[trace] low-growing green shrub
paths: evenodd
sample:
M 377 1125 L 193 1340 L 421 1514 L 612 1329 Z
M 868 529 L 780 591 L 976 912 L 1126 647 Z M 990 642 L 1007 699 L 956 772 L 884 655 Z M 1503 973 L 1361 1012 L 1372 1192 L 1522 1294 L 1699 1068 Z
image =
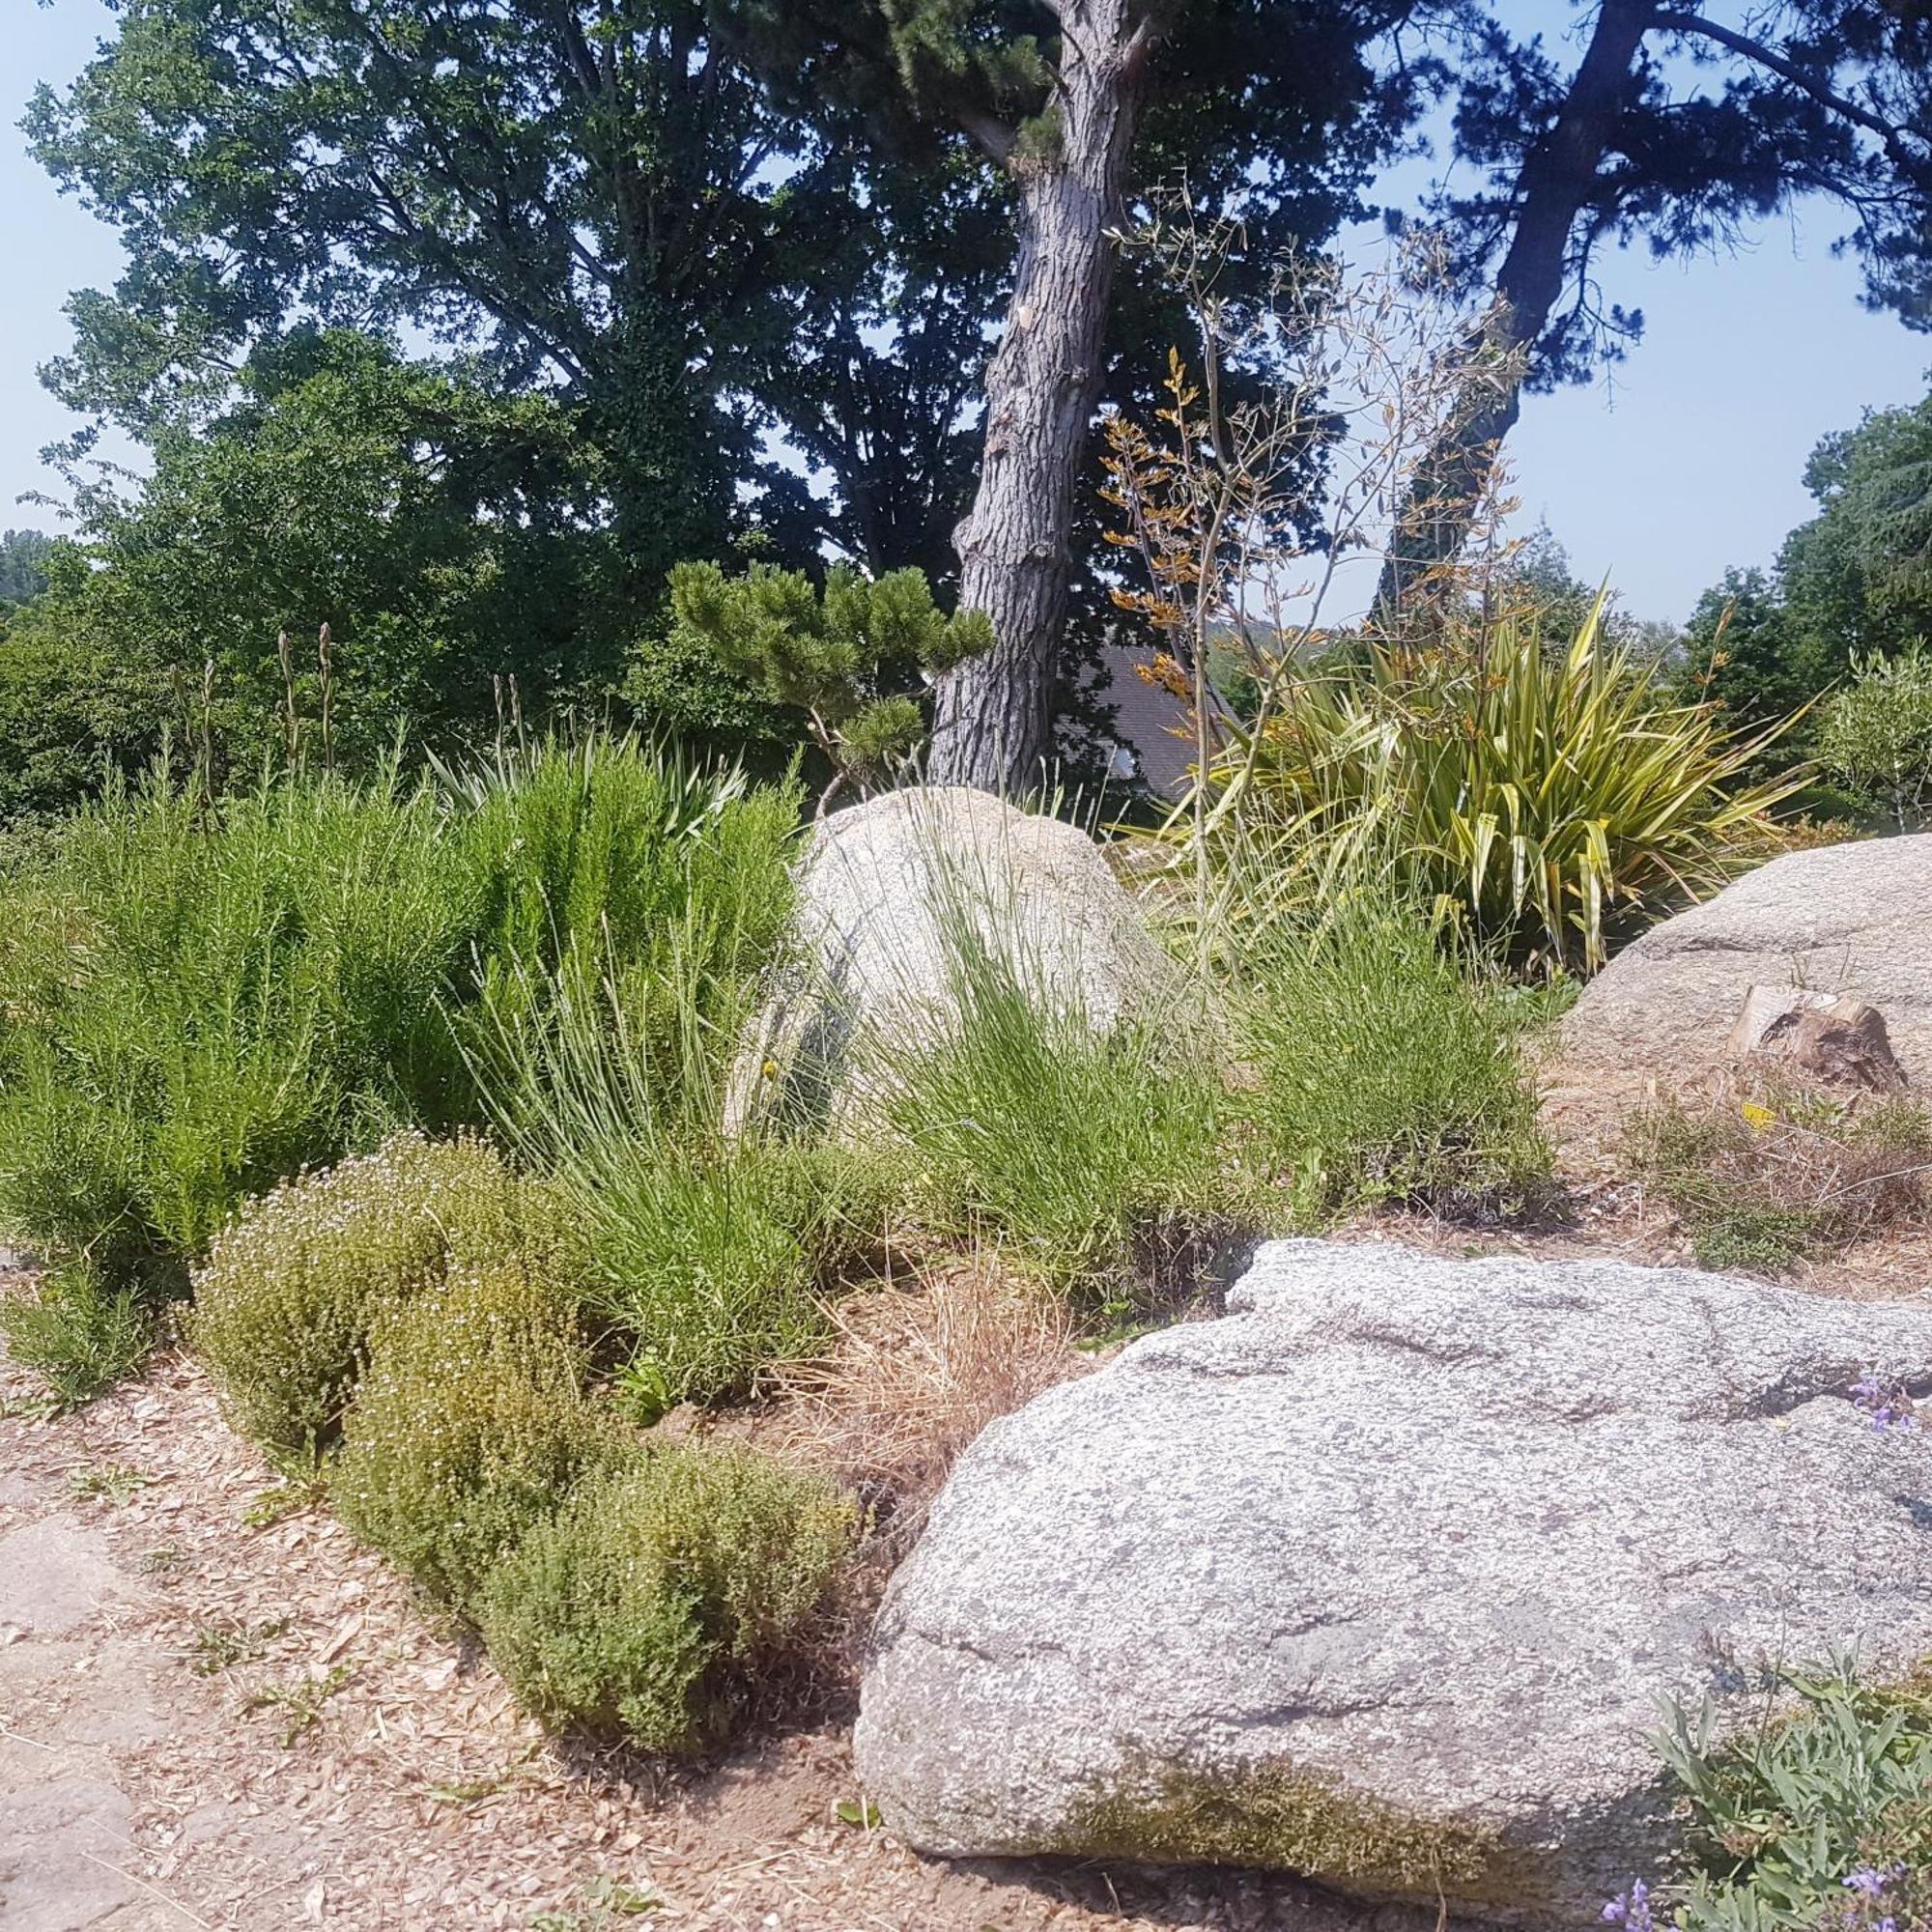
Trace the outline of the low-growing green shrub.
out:
M 1685 1801 L 1693 1867 L 1686 1878 L 1638 1896 L 1642 1922 L 1677 1920 L 1688 1932 L 1811 1932 L 1828 1927 L 1846 1932 L 1923 1932 L 1932 1925 L 1932 1685 L 1861 1685 L 1851 1659 L 1841 1658 L 1822 1671 L 1777 1671 L 1773 1688 L 1790 1693 L 1796 1706 L 1720 1747 L 1714 1744 L 1709 1714 L 1674 1710 L 1661 1748 Z M 1631 1894 L 1612 1909 L 1630 1924 Z
M 1900 1097 L 1845 1101 L 1797 1088 L 1766 1085 L 1751 1097 L 1726 1095 L 1695 1108 L 1670 1099 L 1636 1115 L 1626 1138 L 1637 1170 L 1682 1218 L 1698 1260 L 1706 1266 L 1780 1271 L 1805 1257 L 1848 1245 L 1875 1229 L 1917 1215 L 1926 1204 L 1927 1159 L 1932 1155 L 1932 1122 L 1918 1104 Z
M 230 1420 L 277 1458 L 311 1463 L 334 1438 L 366 1359 L 371 1328 L 380 1311 L 456 1268 L 511 1261 L 522 1252 L 525 1237 L 519 1184 L 494 1149 L 474 1136 L 435 1143 L 411 1130 L 390 1137 L 377 1151 L 286 1183 L 248 1204 L 215 1238 L 193 1279 L 195 1305 L 186 1324 L 188 1339 L 210 1365 Z
M 330 1492 L 350 1527 L 436 1595 L 468 1609 L 491 1573 L 533 1524 L 553 1514 L 574 1483 L 613 1454 L 616 1438 L 608 1421 L 583 1394 L 583 1358 L 570 1300 L 546 1274 L 515 1260 L 464 1268 L 380 1312 L 370 1334 L 369 1356 L 329 1478 Z
M 85 1403 L 137 1368 L 151 1346 L 153 1322 L 130 1289 L 112 1289 L 87 1262 L 70 1261 L 48 1271 L 14 1296 L 0 1296 L 0 1334 L 14 1362 L 39 1376 L 61 1406 L 73 1406 Z
M 1537 1123 L 1537 1096 L 1520 1055 L 1520 1016 L 1504 988 L 1466 968 L 1440 945 L 1424 921 L 1388 904 L 1343 911 L 1295 944 L 1277 934 L 1236 1007 L 1243 1055 L 1255 1078 L 1244 1097 L 1259 1154 L 1275 1185 L 1288 1185 L 1303 1217 L 1389 1201 L 1444 1208 L 1521 1210 L 1548 1187 L 1553 1156 Z
M 473 1073 L 476 1040 L 542 1020 L 529 1004 L 557 984 L 623 982 L 664 1081 L 675 1074 L 683 1004 L 642 995 L 675 965 L 695 1027 L 719 1027 L 778 941 L 791 898 L 785 865 L 800 799 L 793 785 L 752 789 L 736 772 L 694 768 L 631 741 L 596 736 L 507 756 L 486 772 L 404 781 L 394 770 L 364 784 L 311 774 L 213 800 L 196 781 L 163 767 L 134 791 L 116 787 L 0 875 L 0 1228 L 55 1260 L 86 1259 L 114 1293 L 128 1287 L 150 1301 L 172 1295 L 239 1203 L 296 1173 L 373 1147 L 399 1124 L 441 1131 L 487 1118 Z
M 618 1732 L 645 1749 L 683 1751 L 720 1736 L 742 1704 L 753 1675 L 781 1660 L 817 1611 L 856 1533 L 856 1510 L 825 1482 L 741 1448 L 701 1446 L 666 1448 L 583 1485 L 554 1520 L 536 1525 L 485 1585 L 479 1622 L 492 1655 L 519 1700 L 545 1721 Z

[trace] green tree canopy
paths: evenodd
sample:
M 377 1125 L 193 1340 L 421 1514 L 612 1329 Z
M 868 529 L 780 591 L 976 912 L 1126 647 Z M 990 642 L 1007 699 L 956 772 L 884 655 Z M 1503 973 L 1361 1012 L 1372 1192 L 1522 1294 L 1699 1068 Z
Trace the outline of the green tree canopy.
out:
M 1895 653 L 1916 639 L 1932 639 L 1932 397 L 1913 407 L 1869 412 L 1857 428 L 1825 438 L 1808 461 L 1804 480 L 1820 506 L 1818 516 L 1790 533 L 1778 565 L 1794 630 L 1819 679 L 1843 673 L 1856 654 Z
M 404 362 L 385 343 L 350 331 L 291 335 L 248 364 L 234 402 L 200 431 L 170 423 L 154 436 L 154 473 L 130 498 L 98 486 L 83 497 L 82 537 L 56 548 L 46 593 L 17 616 L 9 644 L 11 677 L 42 696 L 70 684 L 61 713 L 90 706 L 101 666 L 115 666 L 97 715 L 19 719 L 16 765 L 54 731 L 68 731 L 90 756 L 144 757 L 168 721 L 184 724 L 180 686 L 198 693 L 210 666 L 215 717 L 230 755 L 252 760 L 278 742 L 287 698 L 276 638 L 290 633 L 298 700 L 313 717 L 320 701 L 319 627 L 330 627 L 333 726 L 344 757 L 371 755 L 405 718 L 429 739 L 492 720 L 500 677 L 515 677 L 530 706 L 597 698 L 616 677 L 637 621 L 611 551 L 602 455 L 584 440 L 576 410 L 549 396 L 504 396 L 469 367 Z
M 46 561 L 53 545 L 53 538 L 36 529 L 8 529 L 0 532 L 0 610 L 31 601 L 46 588 Z

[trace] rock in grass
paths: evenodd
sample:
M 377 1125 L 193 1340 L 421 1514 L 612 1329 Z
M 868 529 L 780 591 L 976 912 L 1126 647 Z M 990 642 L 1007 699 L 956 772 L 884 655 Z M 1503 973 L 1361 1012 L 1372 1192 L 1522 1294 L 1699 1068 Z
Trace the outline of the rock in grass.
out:
M 1407 1897 L 1533 1924 L 1594 1923 L 1606 1897 L 1661 1870 L 1674 1831 L 1654 1743 L 1663 1697 L 1715 1700 L 1720 1727 L 1758 1721 L 1754 1676 L 1767 1661 L 1806 1663 L 1855 1642 L 1870 1674 L 1932 1654 L 1932 1433 L 1877 1432 L 1851 1393 L 1868 1369 L 1883 1386 L 1932 1392 L 1932 1310 L 1842 1303 L 1716 1275 L 1593 1263 L 1448 1262 L 1399 1248 L 1293 1241 L 1266 1245 L 1218 1321 L 1167 1329 L 989 1428 L 959 1463 L 887 1598 L 866 1673 L 857 1737 L 859 1772 L 889 1825 L 919 1849 L 945 1855 L 1073 1854 L 1288 1867 L 1369 1897 Z
M 1039 1004 L 1079 1014 L 1102 1033 L 1154 1005 L 1170 981 L 1170 963 L 1093 839 L 1069 823 L 1018 810 L 988 793 L 965 787 L 914 787 L 886 794 L 832 814 L 815 829 L 797 876 L 796 958 L 734 1065 L 726 1099 L 726 1129 L 737 1133 L 767 1109 L 783 1106 L 838 1121 L 852 1118 L 858 1094 L 891 1079 L 893 1067 L 959 1024 L 962 975 L 976 951 Z
M 1661 923 L 1617 955 L 1594 980 L 1561 1025 L 1565 1049 L 1580 1061 L 1623 1065 L 1666 1075 L 1721 1061 L 1752 987 L 1802 987 L 1831 995 L 1854 994 L 1883 1010 L 1896 1058 L 1915 1084 L 1932 1083 L 1932 834 L 1835 845 L 1784 855 L 1747 874 L 1703 903 Z

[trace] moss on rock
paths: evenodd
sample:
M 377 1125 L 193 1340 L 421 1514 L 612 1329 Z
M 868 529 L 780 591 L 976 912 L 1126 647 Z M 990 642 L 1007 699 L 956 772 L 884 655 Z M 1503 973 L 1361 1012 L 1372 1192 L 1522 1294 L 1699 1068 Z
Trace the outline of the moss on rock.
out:
M 1546 1891 L 1527 1855 L 1485 1829 L 1425 1816 L 1350 1790 L 1340 1776 L 1299 1766 L 1264 1764 L 1218 1773 L 1165 1765 L 1129 1776 L 1079 1805 L 1067 1821 L 1066 1837 L 1092 1856 L 1153 1861 L 1230 1863 L 1291 1871 L 1362 1893 L 1435 1900 L 1447 1893 L 1461 1903 L 1522 1909 L 1544 1905 Z

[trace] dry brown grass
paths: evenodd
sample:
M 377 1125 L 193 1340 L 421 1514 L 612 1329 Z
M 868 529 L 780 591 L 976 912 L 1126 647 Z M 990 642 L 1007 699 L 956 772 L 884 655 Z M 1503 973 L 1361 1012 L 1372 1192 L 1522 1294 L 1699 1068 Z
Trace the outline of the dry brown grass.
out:
M 1728 1080 L 1700 1104 L 1664 1099 L 1635 1116 L 1627 1146 L 1638 1173 L 1682 1219 L 1699 1260 L 1709 1266 L 1782 1271 L 1803 1258 L 1838 1252 L 1882 1231 L 1922 1221 L 1932 1171 L 1932 1122 L 1921 1106 L 1904 1099 L 1864 1094 L 1842 1095 L 1782 1083 Z
M 992 1254 L 983 1253 L 937 1266 L 912 1281 L 845 1299 L 829 1310 L 837 1339 L 824 1356 L 788 1371 L 776 1445 L 853 1485 L 872 1511 L 878 1538 L 895 1558 L 909 1548 L 954 1461 L 988 1424 L 1091 1365 L 1075 1346 L 1075 1326 L 1063 1303 L 1005 1274 Z

